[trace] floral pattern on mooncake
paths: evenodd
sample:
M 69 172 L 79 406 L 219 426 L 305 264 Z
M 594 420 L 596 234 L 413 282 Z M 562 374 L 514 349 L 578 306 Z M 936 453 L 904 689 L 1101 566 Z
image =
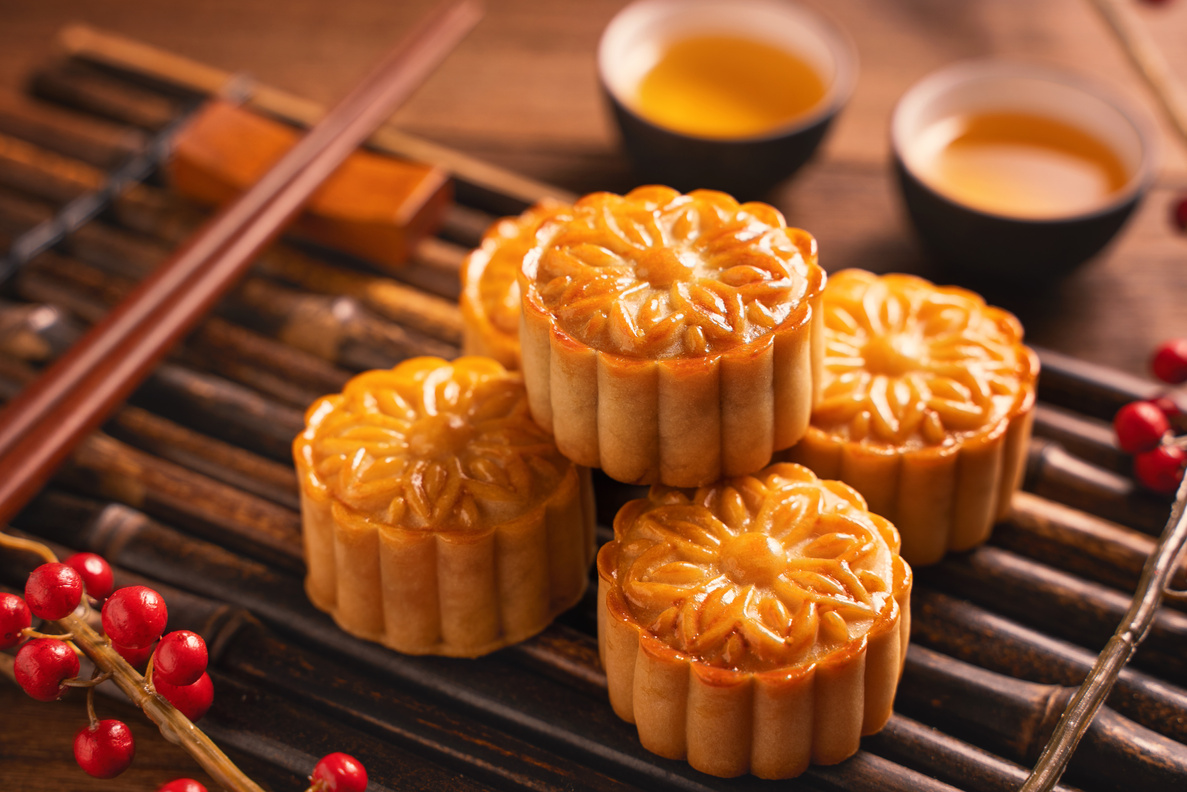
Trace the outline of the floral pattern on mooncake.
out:
M 823 476 L 842 479 L 863 493 L 873 510 L 890 518 L 901 531 L 906 560 L 918 565 L 936 562 L 950 549 L 967 549 L 985 540 L 994 521 L 1004 515 L 1019 479 L 1032 416 L 1039 361 L 1022 342 L 1023 328 L 1012 314 L 986 304 L 978 294 L 956 287 L 938 287 L 918 277 L 896 274 L 879 276 L 855 269 L 833 274 L 824 293 L 825 352 L 821 396 L 812 413 L 812 424 L 805 437 L 786 457 L 809 466 Z
M 583 594 L 592 557 L 594 522 L 589 472 L 562 457 L 548 435 L 531 420 L 521 379 L 490 358 L 462 357 L 451 363 L 437 358 L 413 358 L 388 371 L 371 371 L 353 378 L 340 394 L 324 397 L 308 408 L 306 429 L 293 443 L 302 490 L 302 510 L 308 571 L 306 588 L 314 604 L 330 613 L 345 630 L 404 652 L 474 656 L 535 634 Z
M 695 486 L 761 469 L 774 451 L 792 445 L 806 431 L 822 356 L 820 298 L 826 275 L 816 262 L 815 240 L 805 231 L 788 228 L 778 210 L 761 203 L 739 204 L 723 193 L 702 190 L 686 194 L 651 185 L 621 196 L 600 192 L 580 199 L 569 216 L 545 222 L 536 235 L 537 245 L 525 256 L 519 281 L 522 310 L 520 334 L 523 369 L 534 419 L 552 432 L 562 453 L 579 464 L 601 468 L 611 477 L 629 483 Z
M 648 497 L 626 504 L 615 519 L 615 539 L 599 552 L 599 644 L 609 680 L 612 704 L 621 717 L 637 724 L 643 745 L 664 756 L 688 759 L 695 768 L 724 777 L 749 772 L 768 778 L 786 778 L 802 772 L 810 762 L 833 763 L 855 752 L 861 736 L 879 730 L 889 716 L 909 633 L 910 569 L 899 556 L 898 533 L 884 518 L 869 512 L 859 494 L 840 482 L 821 480 L 801 465 L 776 464 L 756 473 L 693 490 L 653 487 Z
M 547 224 L 526 268 L 545 305 L 572 337 L 597 350 L 656 358 L 710 354 L 755 340 L 786 320 L 811 287 L 810 262 L 815 256 L 815 240 L 803 230 L 788 228 L 775 208 L 761 203 L 739 204 L 726 194 L 703 190 L 684 195 L 663 187 L 649 187 L 621 196 L 603 192 L 585 197 L 567 222 Z
M 989 308 L 979 296 L 958 288 L 940 289 L 921 279 L 903 275 L 879 277 L 850 270 L 834 278 L 826 298 L 825 321 L 826 330 L 822 398 L 813 411 L 813 423 L 845 439 L 908 446 L 953 444 L 963 435 L 978 432 L 1008 416 L 1034 379 L 1027 349 L 1019 344 L 1023 332 L 1015 317 L 1003 311 Z

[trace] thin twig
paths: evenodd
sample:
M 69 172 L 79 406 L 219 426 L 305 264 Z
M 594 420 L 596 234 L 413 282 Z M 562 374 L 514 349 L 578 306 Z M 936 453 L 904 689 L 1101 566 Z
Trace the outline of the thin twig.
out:
M 1128 612 L 1067 707 L 1021 792 L 1046 792 L 1056 784 L 1092 719 L 1110 692 L 1120 673 L 1150 629 L 1179 557 L 1187 543 L 1187 477 L 1180 486 L 1165 530 L 1154 553 L 1149 556 Z

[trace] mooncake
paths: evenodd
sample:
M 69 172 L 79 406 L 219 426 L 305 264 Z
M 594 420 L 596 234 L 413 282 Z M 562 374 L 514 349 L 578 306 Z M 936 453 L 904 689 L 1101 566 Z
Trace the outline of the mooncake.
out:
M 856 752 L 861 737 L 879 730 L 889 718 L 909 639 L 910 567 L 900 558 L 898 532 L 885 518 L 869 512 L 859 493 L 843 483 L 819 479 L 803 466 L 779 462 L 749 476 L 733 477 L 696 490 L 653 486 L 647 497 L 625 504 L 614 521 L 614 538 L 599 552 L 599 648 L 615 713 L 636 725 L 643 747 L 666 758 L 685 759 L 697 770 L 726 777 L 750 773 L 765 778 L 788 778 L 802 773 L 810 763 L 834 764 Z
M 460 270 L 462 284 L 460 306 L 463 323 L 463 354 L 492 356 L 509 369 L 518 369 L 520 364 L 519 340 L 520 296 L 517 278 L 525 255 L 534 244 L 536 232 L 545 220 L 561 216 L 570 211 L 569 205 L 556 201 L 545 200 L 535 205 L 516 217 L 503 218 L 494 223 L 485 233 L 479 246 L 467 255 Z
M 794 444 L 807 428 L 821 357 L 819 303 L 826 276 L 816 261 L 816 241 L 805 231 L 788 227 L 779 211 L 763 203 L 740 204 L 723 193 L 703 190 L 684 195 L 666 187 L 649 186 L 624 195 L 594 193 L 575 203 L 571 216 L 544 222 L 520 272 L 522 365 L 533 417 L 553 434 L 564 456 L 627 483 L 696 486 L 728 476 L 754 472 L 769 462 L 773 451 Z
M 986 304 L 978 294 L 956 287 L 939 287 L 918 277 L 898 274 L 879 276 L 859 270 L 848 270 L 832 275 L 824 293 L 825 349 L 821 399 L 813 409 L 811 426 L 802 441 L 787 453 L 787 459 L 810 466 L 819 476 L 844 480 L 863 494 L 872 510 L 889 518 L 901 532 L 904 557 L 915 566 L 936 562 L 949 550 L 966 550 L 986 541 L 995 522 L 1004 516 L 1023 472 L 1027 442 L 1031 429 L 1039 364 L 1036 355 L 1022 343 L 1023 330 L 1014 315 Z
M 392 370 L 371 371 L 352 378 L 341 393 L 321 398 L 308 409 L 305 430 L 293 443 L 300 484 L 308 595 L 315 606 L 330 614 L 345 631 L 405 653 L 476 656 L 531 636 L 579 599 L 585 590 L 594 547 L 594 513 L 589 471 L 562 457 L 549 436 L 531 420 L 522 379 L 492 359 L 474 356 L 449 362 L 428 356 L 404 361 Z

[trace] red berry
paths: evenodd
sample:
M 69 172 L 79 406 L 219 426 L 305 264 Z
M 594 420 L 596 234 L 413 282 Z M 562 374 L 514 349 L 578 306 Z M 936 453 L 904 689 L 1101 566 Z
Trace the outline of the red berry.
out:
M 25 600 L 32 614 L 44 620 L 58 620 L 72 613 L 79 605 L 83 591 L 83 582 L 81 577 L 74 569 L 64 564 L 55 562 L 44 564 L 38 567 L 29 575 L 25 590 Z
M 213 684 L 208 674 L 203 673 L 195 683 L 187 686 L 173 686 L 163 680 L 153 678 L 153 684 L 157 693 L 166 699 L 192 722 L 196 722 L 205 715 L 213 701 Z
M 15 656 L 14 673 L 17 682 L 28 695 L 40 701 L 54 701 L 67 691 L 62 681 L 78 676 L 80 668 L 79 660 L 72 648 L 62 641 L 54 638 L 37 638 L 23 645 Z
M 1128 453 L 1137 453 L 1155 448 L 1169 429 L 1169 422 L 1161 410 L 1150 402 L 1141 401 L 1128 403 L 1120 409 L 1114 419 L 1114 428 L 1120 448 Z
M 31 612 L 23 599 L 15 594 L 3 592 L 0 595 L 0 650 L 8 649 L 21 643 L 24 639 L 21 633 L 26 628 L 31 627 Z
M 1151 367 L 1154 374 L 1157 378 L 1170 384 L 1179 384 L 1187 381 L 1187 338 L 1177 338 L 1165 342 L 1157 348 L 1151 360 Z
M 150 655 L 152 655 L 156 645 L 155 643 L 145 647 L 124 647 L 118 644 L 113 643 L 112 648 L 126 661 L 132 666 L 138 669 L 143 669 Z
M 323 757 L 316 765 L 311 776 L 312 788 L 329 792 L 364 792 L 367 785 L 367 774 L 363 765 L 355 758 L 345 753 L 337 752 Z
M 125 647 L 136 648 L 148 646 L 160 636 L 167 624 L 167 610 L 164 600 L 156 591 L 144 586 L 132 586 L 120 589 L 110 596 L 102 609 L 102 622 L 104 630 L 112 642 Z
M 207 788 L 202 784 L 192 779 L 186 778 L 180 778 L 167 783 L 158 788 L 157 792 L 208 792 Z
M 74 755 L 79 766 L 88 774 L 96 778 L 109 779 L 118 775 L 129 767 L 135 754 L 135 744 L 130 730 L 122 721 L 108 719 L 84 726 L 76 734 L 74 742 Z
M 79 552 L 66 559 L 65 563 L 76 571 L 81 576 L 87 594 L 97 600 L 104 600 L 111 594 L 114 584 L 113 575 L 110 565 L 99 555 L 87 552 Z
M 1182 197 L 1175 202 L 1172 207 L 1172 220 L 1179 230 L 1183 231 L 1187 231 L 1187 197 Z
M 154 678 L 163 680 L 172 686 L 184 686 L 194 684 L 205 671 L 208 660 L 207 646 L 201 636 L 188 630 L 179 630 L 167 634 L 161 640 L 155 652 L 153 672 Z
M 1187 461 L 1187 453 L 1182 448 L 1172 445 L 1162 445 L 1152 450 L 1141 453 L 1134 457 L 1134 471 L 1137 478 L 1144 486 L 1155 492 L 1167 494 L 1172 493 L 1177 489 L 1183 477 L 1183 469 Z

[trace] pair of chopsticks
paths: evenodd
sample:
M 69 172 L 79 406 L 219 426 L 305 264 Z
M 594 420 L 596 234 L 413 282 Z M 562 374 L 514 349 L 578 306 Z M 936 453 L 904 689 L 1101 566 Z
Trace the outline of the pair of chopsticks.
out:
M 300 210 L 307 198 L 427 77 L 479 19 L 482 10 L 474 0 L 458 0 L 441 6 L 411 33 L 252 188 L 220 212 L 51 367 L 0 412 L 0 525 L 6 524 L 45 483 L 78 442 L 95 428 L 129 395 L 159 361 L 238 279 L 254 258 Z

